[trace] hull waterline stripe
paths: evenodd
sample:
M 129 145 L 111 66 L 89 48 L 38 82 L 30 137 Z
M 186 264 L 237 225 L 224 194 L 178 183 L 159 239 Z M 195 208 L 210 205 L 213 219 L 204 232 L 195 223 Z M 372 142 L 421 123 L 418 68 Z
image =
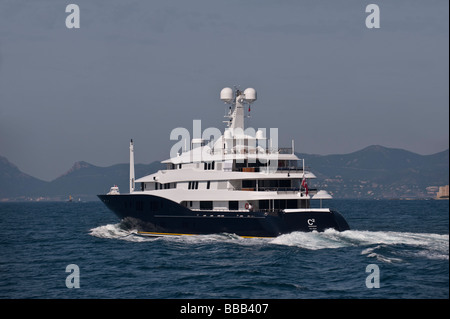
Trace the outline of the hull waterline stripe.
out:
M 136 233 L 144 235 L 165 236 L 194 236 L 197 234 L 193 234 L 175 233 L 169 233 L 151 232 L 147 232 L 139 231 Z
M 141 235 L 154 236 L 190 236 L 207 235 L 205 234 L 194 234 L 176 233 L 168 233 L 152 232 L 148 232 L 138 231 L 137 233 Z M 238 235 L 239 237 L 246 238 L 274 238 L 276 237 L 272 237 L 254 236 L 242 236 Z

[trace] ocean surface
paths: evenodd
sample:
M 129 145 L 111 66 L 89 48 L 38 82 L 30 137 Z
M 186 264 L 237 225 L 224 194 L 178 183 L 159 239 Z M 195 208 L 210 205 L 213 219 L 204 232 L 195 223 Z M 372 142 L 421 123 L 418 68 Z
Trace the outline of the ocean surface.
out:
M 270 239 L 245 239 L 232 234 L 222 234 L 165 238 L 148 238 L 137 235 L 135 230 L 126 228 L 101 202 L 70 202 L 0 203 L 0 298 L 214 298 L 296 299 L 301 298 L 449 298 L 449 201 L 384 201 L 332 200 L 328 204 L 342 213 L 353 230 L 342 232 L 331 230 L 320 233 L 293 233 Z

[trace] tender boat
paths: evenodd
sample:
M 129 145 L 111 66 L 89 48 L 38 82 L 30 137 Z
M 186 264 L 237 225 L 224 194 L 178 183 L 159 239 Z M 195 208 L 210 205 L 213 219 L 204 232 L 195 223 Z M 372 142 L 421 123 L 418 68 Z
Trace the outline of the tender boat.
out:
M 119 187 L 116 185 L 115 185 L 111 187 L 109 193 L 108 191 L 107 195 L 120 195 Z

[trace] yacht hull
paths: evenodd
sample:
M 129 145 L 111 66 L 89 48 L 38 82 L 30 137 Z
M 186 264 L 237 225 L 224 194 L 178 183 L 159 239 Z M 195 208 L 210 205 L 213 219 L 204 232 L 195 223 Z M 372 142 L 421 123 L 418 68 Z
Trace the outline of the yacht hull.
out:
M 122 220 L 128 224 L 130 228 L 137 229 L 139 234 L 151 236 L 204 234 L 223 233 L 232 233 L 245 237 L 275 237 L 279 235 L 296 231 L 323 231 L 330 228 L 342 231 L 350 229 L 342 215 L 335 211 L 326 211 L 318 209 L 299 212 L 273 212 L 269 213 L 261 211 L 235 211 L 191 210 L 177 203 L 162 197 L 145 194 L 122 194 L 120 195 L 98 195 L 101 201 Z

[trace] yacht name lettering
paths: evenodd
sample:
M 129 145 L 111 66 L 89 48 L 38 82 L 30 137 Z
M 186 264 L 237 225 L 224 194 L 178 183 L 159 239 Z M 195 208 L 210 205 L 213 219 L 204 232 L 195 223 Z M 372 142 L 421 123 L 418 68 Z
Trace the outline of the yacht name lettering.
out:
M 196 306 L 197 305 L 192 305 L 189 303 L 185 306 L 181 306 L 180 313 L 183 314 L 207 314 L 209 318 L 209 316 L 211 316 L 214 310 L 214 306 L 204 306 L 200 305 Z

